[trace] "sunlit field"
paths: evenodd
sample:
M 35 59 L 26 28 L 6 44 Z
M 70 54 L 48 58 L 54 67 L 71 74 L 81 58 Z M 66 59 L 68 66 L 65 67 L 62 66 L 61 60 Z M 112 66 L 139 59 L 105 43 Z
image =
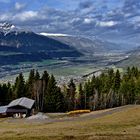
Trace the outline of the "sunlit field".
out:
M 0 119 L 0 139 L 3 140 L 7 139 L 22 140 L 32 140 L 30 139 L 37 140 L 35 139 L 44 140 L 44 139 L 51 140 L 84 140 L 82 139 L 89 140 L 136 140 L 140 139 L 140 106 L 127 107 L 127 108 L 120 111 L 116 111 L 115 113 L 106 115 L 101 117 L 93 118 L 89 117 L 89 116 L 98 114 L 111 110 L 111 109 L 107 110 L 92 112 L 88 114 L 83 115 L 76 119 L 72 118 L 69 120 L 62 120 L 65 118 L 58 118 L 61 120 L 57 122 L 50 122 L 50 124 L 47 120 L 43 121 L 36 121 L 16 120 L 8 118 Z

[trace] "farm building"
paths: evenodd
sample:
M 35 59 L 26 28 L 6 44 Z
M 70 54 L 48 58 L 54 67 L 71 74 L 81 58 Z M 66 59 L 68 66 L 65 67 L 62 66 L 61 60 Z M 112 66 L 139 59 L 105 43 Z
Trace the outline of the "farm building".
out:
M 14 100 L 11 102 L 6 106 L 1 106 L 0 109 L 0 115 L 3 116 L 12 116 L 16 114 L 21 115 L 30 116 L 32 112 L 32 110 L 34 106 L 35 101 L 31 99 L 24 97 Z

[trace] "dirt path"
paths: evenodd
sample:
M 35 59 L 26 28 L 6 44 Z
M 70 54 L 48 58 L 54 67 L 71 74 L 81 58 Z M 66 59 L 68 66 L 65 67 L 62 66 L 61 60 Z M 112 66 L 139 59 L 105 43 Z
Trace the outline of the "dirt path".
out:
M 77 121 L 83 121 L 91 119 L 95 119 L 107 116 L 108 115 L 110 115 L 118 112 L 127 111 L 125 110 L 137 107 L 140 107 L 140 105 L 128 105 L 120 107 L 110 109 L 95 111 L 94 111 L 90 113 L 79 115 L 68 117 L 56 118 L 52 118 L 42 119 L 44 120 L 40 119 L 32 119 L 34 120 L 23 119 L 17 120 L 19 119 L 11 119 L 6 121 L 16 123 L 19 121 L 20 122 L 37 123 L 46 123 L 44 124 L 48 123 L 63 122 L 68 122 L 72 121 L 70 122 Z
M 95 112 L 96 113 L 92 112 L 87 115 L 80 118 L 81 119 L 94 119 L 103 117 L 109 115 L 119 112 L 124 111 L 131 108 L 136 107 L 136 105 L 126 105 L 128 106 L 124 106 L 110 109 L 106 110 L 102 110 L 101 113 L 99 110 L 99 114 L 97 110 L 97 114 L 95 110 Z
M 110 109 L 103 110 L 91 112 L 91 113 L 80 115 L 71 117 L 67 117 L 54 119 L 49 118 L 45 120 L 30 120 L 32 123 L 32 121 L 35 122 L 39 122 L 50 123 L 59 122 L 74 121 L 83 121 L 89 119 L 95 119 L 103 117 L 109 115 L 119 112 L 124 111 L 128 109 L 130 109 L 138 106 L 134 105 L 126 105 L 128 106 L 124 106 Z
M 124 111 L 128 109 L 136 107 L 136 105 L 126 105 L 128 106 L 124 106 L 110 109 L 98 111 L 92 112 L 88 114 L 82 115 L 75 117 L 66 118 L 61 120 L 62 121 L 79 121 L 77 120 L 83 121 L 89 119 L 95 119 L 103 117 L 109 115 L 119 112 Z

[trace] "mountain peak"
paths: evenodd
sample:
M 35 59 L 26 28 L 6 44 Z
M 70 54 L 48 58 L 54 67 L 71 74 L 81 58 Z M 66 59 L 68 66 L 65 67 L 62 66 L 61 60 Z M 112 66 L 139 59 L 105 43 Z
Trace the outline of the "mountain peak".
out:
M 6 22 L 2 22 L 4 23 L 0 23 L 0 31 L 6 33 L 16 28 L 13 24 Z

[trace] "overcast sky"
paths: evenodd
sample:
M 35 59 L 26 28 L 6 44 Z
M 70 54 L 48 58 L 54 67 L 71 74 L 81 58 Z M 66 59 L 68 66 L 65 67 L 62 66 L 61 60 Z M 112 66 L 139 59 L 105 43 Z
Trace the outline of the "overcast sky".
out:
M 95 28 L 104 27 L 111 27 L 118 26 L 126 17 L 130 15 L 132 11 L 137 7 L 134 6 L 139 6 L 140 4 L 140 0 L 0 0 L 0 22 L 4 22 L 6 21 L 14 24 L 19 27 L 29 29 L 38 32 L 60 33 L 64 33 L 71 34 L 76 33 L 78 34 L 85 33 L 92 30 L 94 32 Z

